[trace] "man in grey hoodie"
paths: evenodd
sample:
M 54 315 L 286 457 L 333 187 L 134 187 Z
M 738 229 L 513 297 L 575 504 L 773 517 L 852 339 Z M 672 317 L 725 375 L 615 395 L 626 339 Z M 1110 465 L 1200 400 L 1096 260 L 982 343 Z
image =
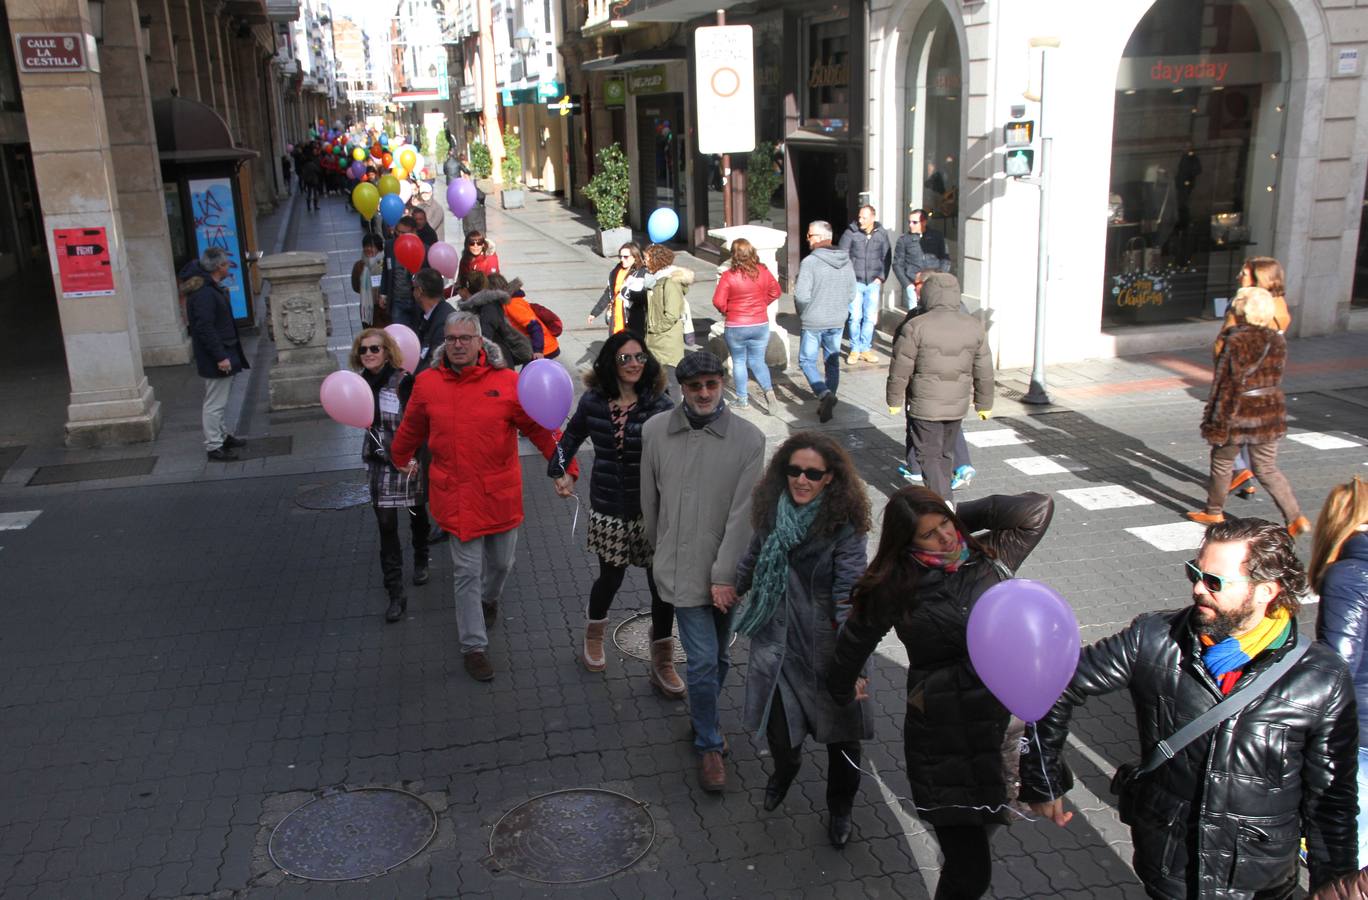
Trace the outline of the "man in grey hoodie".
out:
M 794 296 L 801 323 L 799 365 L 819 401 L 819 419 L 823 422 L 829 421 L 835 404 L 839 375 L 840 341 L 856 280 L 848 252 L 832 246 L 833 230 L 829 222 L 817 220 L 809 224 L 806 237 L 811 252 L 800 265 Z M 817 365 L 819 351 L 825 353 L 825 378 Z

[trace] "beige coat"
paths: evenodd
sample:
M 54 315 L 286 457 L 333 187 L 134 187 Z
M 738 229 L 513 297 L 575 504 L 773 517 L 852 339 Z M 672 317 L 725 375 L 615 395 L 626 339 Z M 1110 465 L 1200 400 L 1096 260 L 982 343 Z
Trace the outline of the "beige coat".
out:
M 641 462 L 641 503 L 646 536 L 654 547 L 654 576 L 662 600 L 679 607 L 701 607 L 711 604 L 711 584 L 734 585 L 738 564 L 749 543 L 752 530 L 750 522 L 751 494 L 764 469 L 765 437 L 757 427 L 727 410 L 716 420 L 701 429 L 692 429 L 681 405 L 668 414 L 652 417 L 643 427 L 643 448 Z

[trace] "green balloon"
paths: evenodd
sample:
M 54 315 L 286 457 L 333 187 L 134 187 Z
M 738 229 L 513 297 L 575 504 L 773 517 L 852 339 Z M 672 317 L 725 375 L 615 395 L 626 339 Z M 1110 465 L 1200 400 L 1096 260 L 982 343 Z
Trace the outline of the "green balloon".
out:
M 352 203 L 354 208 L 367 219 L 373 218 L 378 208 L 380 197 L 379 191 L 372 183 L 362 182 L 355 187 L 352 193 Z

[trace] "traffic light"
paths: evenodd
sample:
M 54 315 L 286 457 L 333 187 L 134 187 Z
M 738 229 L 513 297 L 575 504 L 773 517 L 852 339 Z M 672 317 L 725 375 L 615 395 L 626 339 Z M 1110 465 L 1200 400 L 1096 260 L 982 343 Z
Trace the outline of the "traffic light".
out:
M 1023 177 L 1031 175 L 1033 170 L 1035 150 L 1027 148 L 1008 149 L 1004 155 L 1005 174 L 1010 177 Z

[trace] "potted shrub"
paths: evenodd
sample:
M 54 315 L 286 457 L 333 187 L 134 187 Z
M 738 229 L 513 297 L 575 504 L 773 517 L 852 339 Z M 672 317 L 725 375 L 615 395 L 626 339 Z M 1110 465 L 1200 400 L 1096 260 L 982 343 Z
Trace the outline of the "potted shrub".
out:
M 525 199 L 524 186 L 521 178 L 522 170 L 520 154 L 520 139 L 511 127 L 506 127 L 503 133 L 503 141 L 505 152 L 502 169 L 504 187 L 501 193 L 501 204 L 504 209 L 523 208 Z
M 599 150 L 596 156 L 598 171 L 585 187 L 584 194 L 594 205 L 599 228 L 599 250 L 606 259 L 615 257 L 620 246 L 632 240 L 631 228 L 624 227 L 630 190 L 629 172 L 627 159 L 620 145 L 614 143 Z
M 469 150 L 470 165 L 476 186 L 482 193 L 488 194 L 494 191 L 494 185 L 491 179 L 493 164 L 492 156 L 487 145 L 481 142 L 471 142 Z
M 770 226 L 771 201 L 773 194 L 783 183 L 783 174 L 774 165 L 775 149 L 774 143 L 759 141 L 749 156 L 746 186 L 748 219 L 750 224 Z

